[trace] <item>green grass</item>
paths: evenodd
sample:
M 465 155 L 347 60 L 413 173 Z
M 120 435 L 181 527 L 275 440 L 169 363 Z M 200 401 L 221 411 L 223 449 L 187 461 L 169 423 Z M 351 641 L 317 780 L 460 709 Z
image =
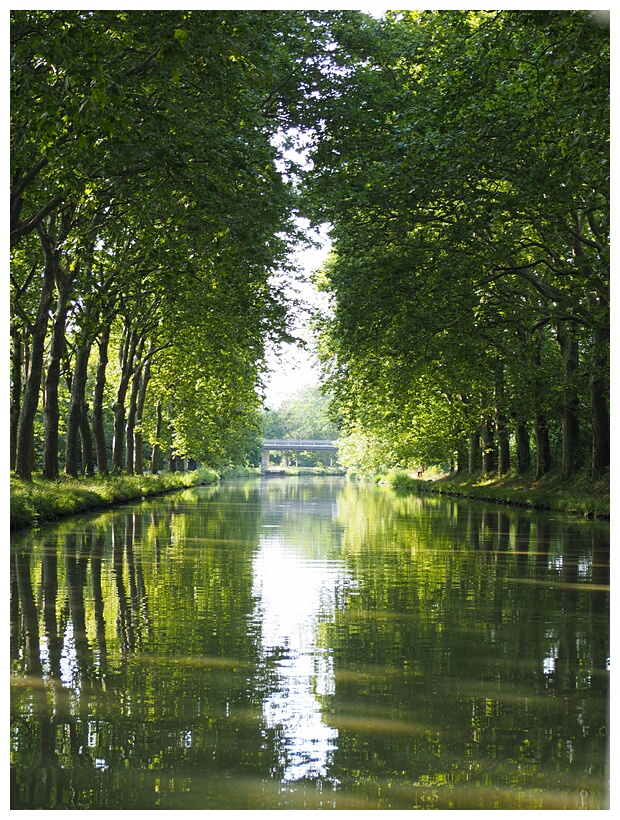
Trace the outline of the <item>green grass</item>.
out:
M 193 486 L 213 483 L 220 478 L 219 473 L 208 468 L 202 468 L 196 471 L 132 476 L 128 475 L 74 479 L 63 476 L 56 480 L 49 480 L 36 475 L 32 482 L 25 482 L 12 473 L 10 481 L 10 526 L 12 530 L 35 524 L 41 521 L 52 520 L 83 512 L 111 507 L 126 502 Z
M 74 479 L 63 477 L 53 481 L 38 476 L 31 482 L 24 482 L 12 474 L 10 484 L 10 529 L 14 530 L 38 523 L 88 511 L 107 508 L 129 501 L 202 484 L 210 484 L 222 478 L 260 475 L 260 468 L 231 468 L 220 472 L 202 467 L 199 471 L 132 476 L 116 476 Z M 564 482 L 553 472 L 537 482 L 530 476 L 518 476 L 512 473 L 502 477 L 460 476 L 425 473 L 426 478 L 420 480 L 405 471 L 394 471 L 376 478 L 397 490 L 436 493 L 456 497 L 468 498 L 532 509 L 553 510 L 593 518 L 608 519 L 610 514 L 609 477 L 593 483 L 583 474 Z M 342 471 L 335 468 L 286 468 L 286 475 L 310 474 L 332 475 Z
M 261 472 L 261 467 L 237 466 L 231 466 L 229 467 L 225 467 L 219 472 L 222 479 L 234 478 L 253 477 L 260 476 Z
M 551 473 L 536 481 L 532 474 L 520 476 L 510 473 L 503 477 L 459 476 L 454 474 L 439 476 L 432 480 L 419 479 L 404 471 L 394 471 L 384 479 L 393 489 L 410 490 L 481 500 L 532 509 L 558 511 L 592 518 L 609 519 L 610 512 L 609 476 L 593 483 L 586 474 L 580 474 L 568 480 L 562 480 L 557 473 Z

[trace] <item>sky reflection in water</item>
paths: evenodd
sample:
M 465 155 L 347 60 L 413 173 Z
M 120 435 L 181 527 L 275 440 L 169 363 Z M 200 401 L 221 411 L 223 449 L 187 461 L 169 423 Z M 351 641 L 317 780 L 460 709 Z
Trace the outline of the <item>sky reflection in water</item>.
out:
M 258 552 L 255 557 L 253 594 L 257 601 L 256 617 L 260 620 L 263 650 L 285 648 L 286 652 L 278 664 L 279 689 L 266 698 L 264 713 L 267 725 L 280 733 L 285 742 L 284 780 L 327 777 L 330 757 L 335 747 L 338 731 L 324 722 L 322 706 L 316 695 L 332 695 L 335 689 L 333 660 L 327 650 L 317 647 L 317 635 L 320 621 L 333 619 L 336 604 L 335 591 L 347 577 L 343 562 L 303 560 L 294 549 L 285 547 L 279 535 L 261 535 Z

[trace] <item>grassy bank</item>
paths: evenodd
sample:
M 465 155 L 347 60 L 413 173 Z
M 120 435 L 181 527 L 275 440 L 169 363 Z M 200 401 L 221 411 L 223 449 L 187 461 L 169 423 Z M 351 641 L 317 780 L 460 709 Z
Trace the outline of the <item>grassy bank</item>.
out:
M 128 475 L 73 479 L 63 476 L 53 481 L 35 475 L 33 482 L 26 482 L 11 473 L 10 484 L 10 529 L 14 530 L 80 513 L 109 508 L 127 502 L 194 486 L 210 484 L 223 479 L 261 476 L 262 471 L 259 467 L 228 467 L 219 471 L 202 467 L 198 471 L 139 475 L 133 476 Z M 286 475 L 333 475 L 344 473 L 344 468 L 298 468 L 290 467 L 285 470 Z
M 610 519 L 609 476 L 593 483 L 585 474 L 564 481 L 555 473 L 548 474 L 537 482 L 532 475 L 518 476 L 512 473 L 501 477 L 459 476 L 455 474 L 439 475 L 431 479 L 418 479 L 405 471 L 396 471 L 385 476 L 383 480 L 395 489 L 412 490 L 419 492 L 429 492 L 456 497 L 468 498 L 538 510 L 550 510 L 600 519 Z
M 73 479 L 64 476 L 55 481 L 37 477 L 31 482 L 25 482 L 11 474 L 10 482 L 10 526 L 12 530 L 35 524 L 41 521 L 52 520 L 74 514 L 112 507 L 119 504 L 193 486 L 209 484 L 219 480 L 220 474 L 214 470 L 203 468 L 196 471 L 188 472 L 165 473 L 158 475 L 115 476 Z

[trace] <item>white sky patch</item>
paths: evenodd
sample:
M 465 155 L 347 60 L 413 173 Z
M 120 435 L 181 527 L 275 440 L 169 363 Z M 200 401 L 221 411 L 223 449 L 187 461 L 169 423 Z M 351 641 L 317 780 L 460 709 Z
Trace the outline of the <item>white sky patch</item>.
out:
M 281 345 L 278 350 L 270 351 L 267 357 L 269 372 L 265 377 L 265 406 L 271 409 L 277 409 L 285 399 L 307 386 L 316 386 L 319 381 L 319 364 L 311 350 L 313 341 L 310 329 L 305 325 L 303 317 L 293 331 L 303 338 L 308 346 L 305 350 L 293 344 Z M 330 243 L 325 229 L 311 234 L 320 243 L 319 247 L 300 250 L 296 257 L 307 281 L 297 284 L 298 296 L 312 309 L 326 305 L 326 298 L 316 290 L 309 280 L 310 275 L 321 267 L 330 252 Z

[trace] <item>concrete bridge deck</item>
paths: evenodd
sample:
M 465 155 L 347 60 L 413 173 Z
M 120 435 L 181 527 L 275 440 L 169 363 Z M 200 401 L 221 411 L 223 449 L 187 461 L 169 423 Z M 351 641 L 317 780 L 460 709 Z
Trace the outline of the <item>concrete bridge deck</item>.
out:
M 263 440 L 263 449 L 274 450 L 295 450 L 299 451 L 308 450 L 337 450 L 338 445 L 338 441 L 316 440 L 297 440 L 282 439 L 278 440 Z

